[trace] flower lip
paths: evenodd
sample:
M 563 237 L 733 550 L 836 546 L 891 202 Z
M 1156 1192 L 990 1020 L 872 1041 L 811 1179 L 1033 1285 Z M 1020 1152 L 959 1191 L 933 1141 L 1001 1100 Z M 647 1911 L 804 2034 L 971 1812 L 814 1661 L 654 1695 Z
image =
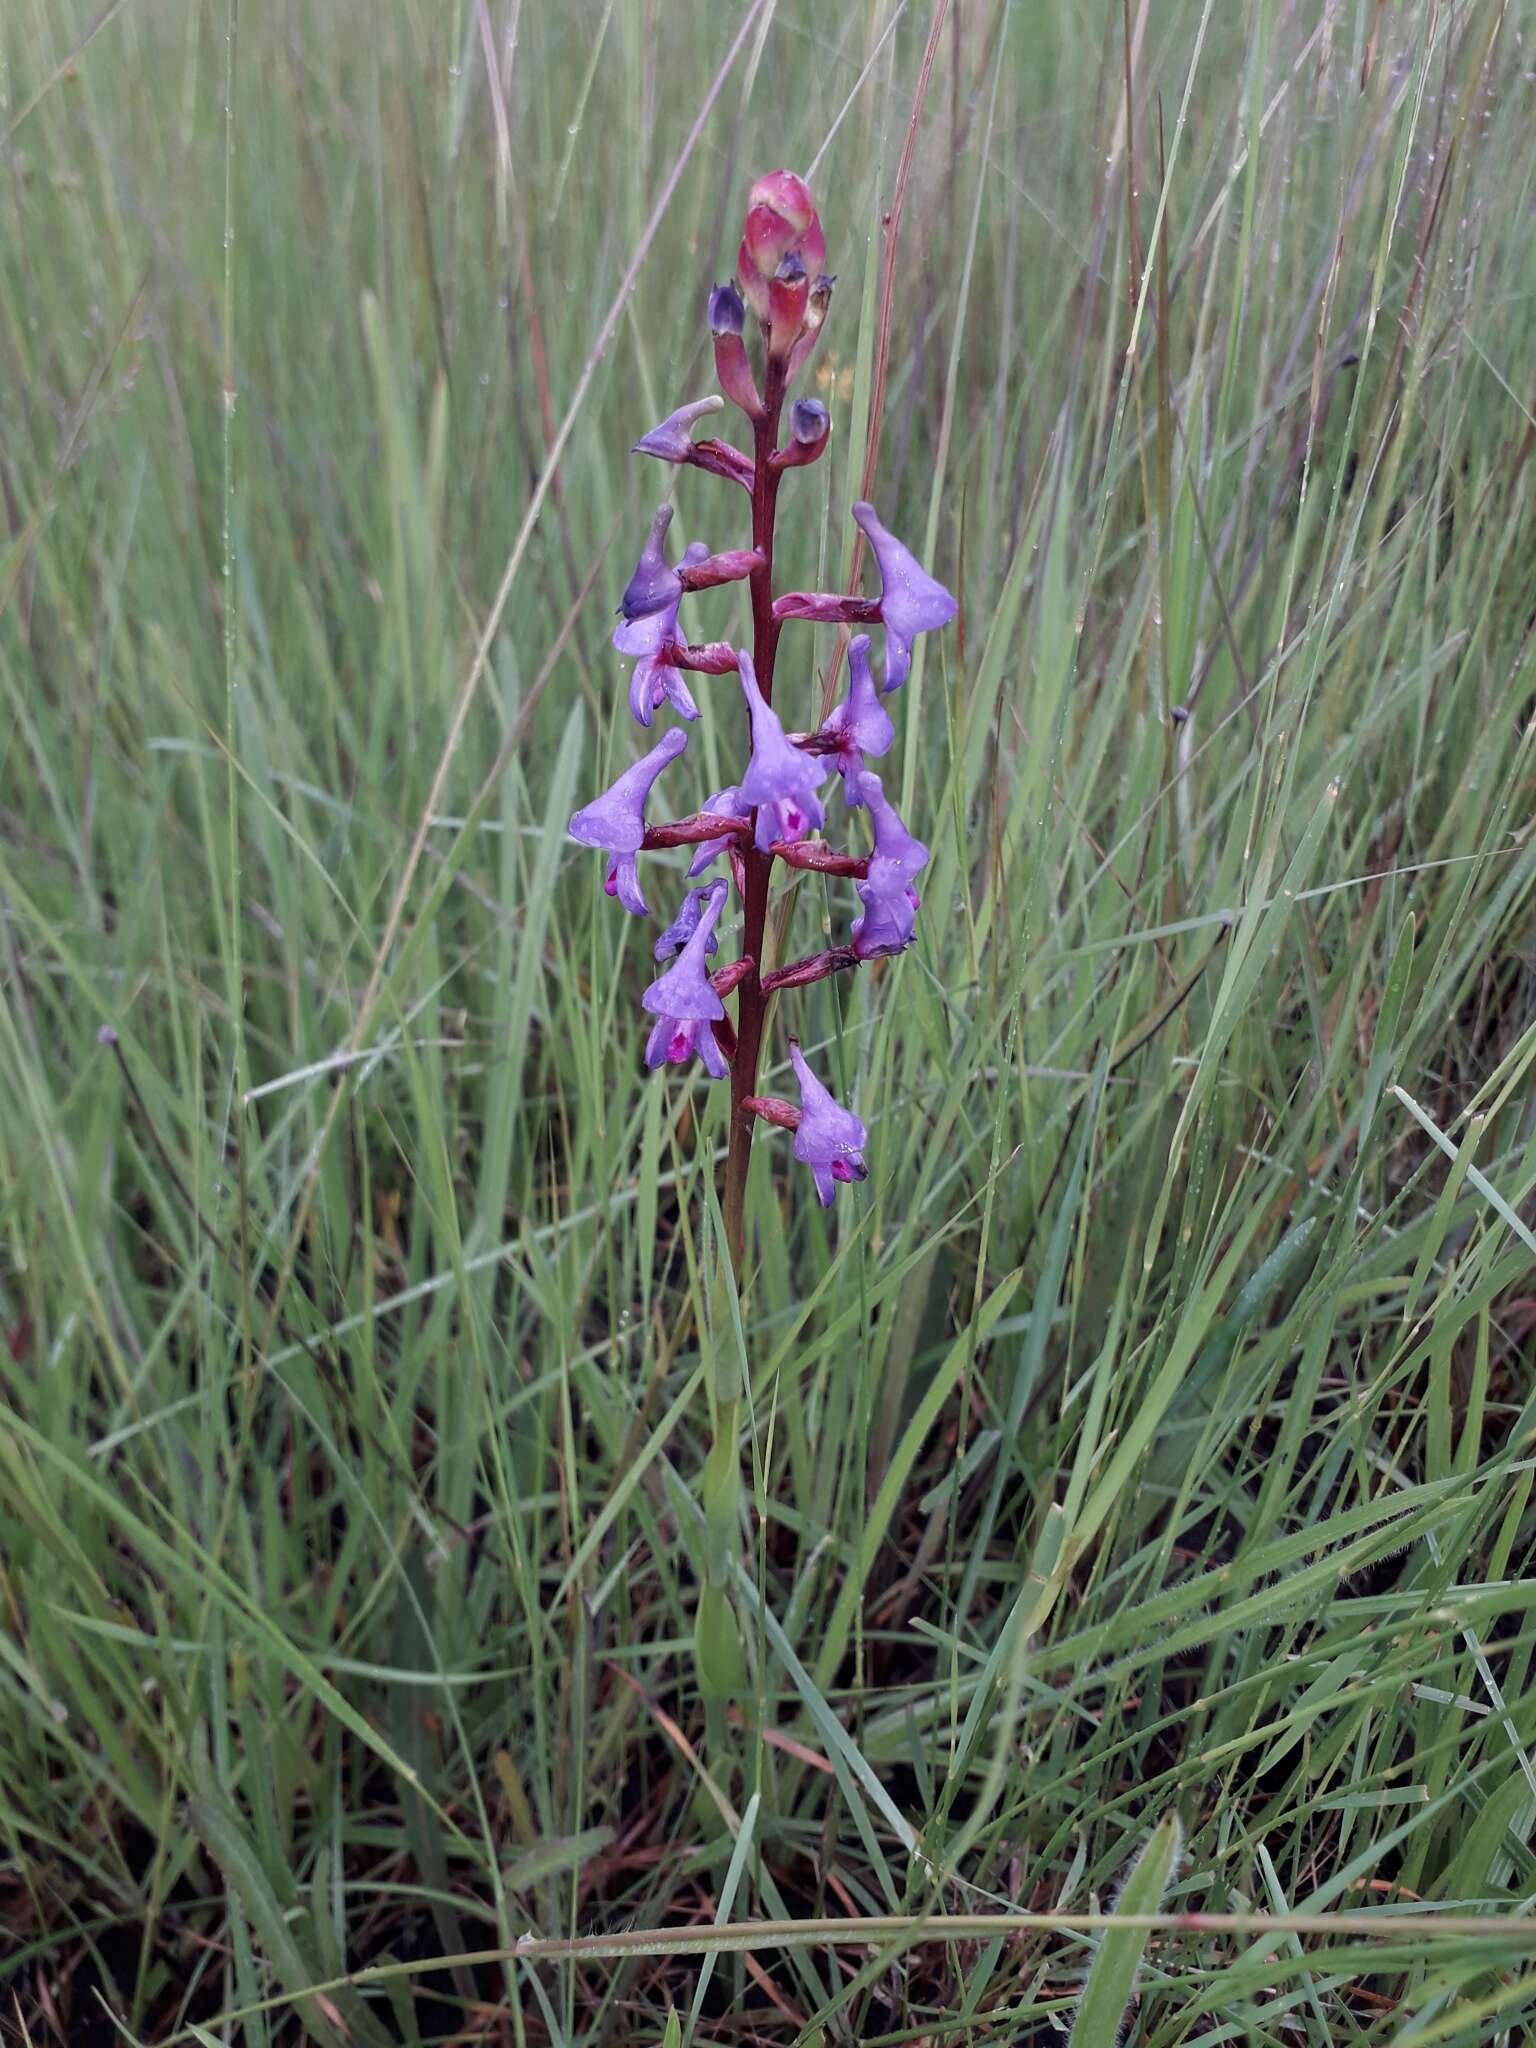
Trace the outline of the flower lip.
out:
M 683 586 L 675 571 L 666 562 L 664 544 L 674 511 L 669 503 L 658 508 L 636 568 L 622 596 L 618 609 L 624 620 L 632 622 L 661 610 L 682 594 Z
M 796 1041 L 790 1040 L 790 1057 L 801 1091 L 801 1117 L 793 1139 L 795 1159 L 810 1166 L 820 1200 L 825 1207 L 833 1202 L 836 1184 L 865 1180 L 868 1171 L 862 1156 L 868 1133 L 862 1121 L 838 1102 L 812 1072 Z
M 618 776 L 605 792 L 575 813 L 568 824 L 568 832 L 577 842 L 618 854 L 635 854 L 641 849 L 644 836 L 644 807 L 652 786 L 665 767 L 686 749 L 689 736 L 680 728 L 670 728 L 647 754 Z
M 917 633 L 942 627 L 955 617 L 957 606 L 954 596 L 923 569 L 908 549 L 882 524 L 870 503 L 861 500 L 852 507 L 852 516 L 870 543 L 882 579 L 881 618 L 886 634 L 884 690 L 889 693 L 900 687 L 910 672 L 912 641 Z
M 692 448 L 692 428 L 699 419 L 723 409 L 724 401 L 717 393 L 681 406 L 635 443 L 632 452 L 646 453 L 667 461 L 678 463 L 689 461 Z
M 683 1064 L 696 1052 L 712 1079 L 724 1078 L 729 1068 L 708 1020 L 685 1019 L 660 1014 L 648 1037 L 644 1057 L 648 1068 L 655 1069 L 665 1064 Z

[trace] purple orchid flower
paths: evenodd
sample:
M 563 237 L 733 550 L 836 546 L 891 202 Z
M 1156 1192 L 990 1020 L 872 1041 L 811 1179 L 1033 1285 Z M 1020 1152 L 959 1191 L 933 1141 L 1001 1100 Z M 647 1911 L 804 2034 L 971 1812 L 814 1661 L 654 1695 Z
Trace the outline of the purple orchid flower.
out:
M 687 891 L 675 919 L 656 940 L 653 951 L 655 960 L 661 962 L 680 950 L 696 931 L 701 920 L 705 903 L 710 894 L 710 887 L 701 887 Z M 718 940 L 712 929 L 707 937 L 706 952 L 712 955 L 718 950 Z
M 636 568 L 620 600 L 619 610 L 624 620 L 630 622 L 642 619 L 676 603 L 683 593 L 683 585 L 676 571 L 667 564 L 664 549 L 665 539 L 673 514 L 672 506 L 665 504 L 658 508 Z
M 780 720 L 760 691 L 751 656 L 743 649 L 738 651 L 739 673 L 751 720 L 752 750 L 749 766 L 740 786 L 740 799 L 757 812 L 755 843 L 764 852 L 777 840 L 795 842 L 822 825 L 824 815 L 817 791 L 823 777 L 813 760 L 789 744 Z
M 859 786 L 866 755 L 883 756 L 895 739 L 893 723 L 881 702 L 869 665 L 869 635 L 859 634 L 849 644 L 849 695 L 827 718 L 821 731 L 837 737 L 836 767 L 843 777 L 845 801 L 854 808 L 863 802 Z
M 650 728 L 655 711 L 666 701 L 684 718 L 696 721 L 701 712 L 679 669 L 661 658 L 667 646 L 679 638 L 678 613 L 683 593 L 679 590 L 678 596 L 658 610 L 632 620 L 622 619 L 612 634 L 612 644 L 620 654 L 638 658 L 629 682 L 629 707 L 638 724 Z M 687 566 L 707 559 L 709 551 L 706 543 L 695 541 L 684 551 L 683 562 Z
M 733 785 L 709 797 L 702 807 L 703 813 L 745 822 L 750 816 L 751 806 L 743 801 L 740 789 Z M 700 842 L 688 869 L 690 879 L 702 874 L 720 854 L 736 843 L 736 835 L 726 834 L 718 838 Z
M 862 1152 L 867 1140 L 867 1128 L 856 1115 L 842 1107 L 811 1071 L 795 1041 L 790 1042 L 790 1057 L 800 1088 L 802 1110 L 793 1145 L 795 1159 L 810 1166 L 820 1202 L 827 1207 L 834 1201 L 836 1184 L 863 1181 L 868 1175 Z
M 928 862 L 930 849 L 908 832 L 899 815 L 885 797 L 879 777 L 867 771 L 857 779 L 860 801 L 870 809 L 875 841 L 866 879 L 856 884 L 856 892 L 864 906 L 863 914 L 853 922 L 851 936 L 855 954 L 862 960 L 900 953 L 911 943 L 921 899 L 911 880 Z
M 693 427 L 698 420 L 723 408 L 724 402 L 720 396 L 712 394 L 677 409 L 635 443 L 632 452 L 648 454 L 675 464 L 687 463 L 691 459 Z
M 636 916 L 650 913 L 639 883 L 636 858 L 644 842 L 644 807 L 652 787 L 664 768 L 687 748 L 687 733 L 674 727 L 641 759 L 619 775 L 607 791 L 574 814 L 567 827 L 571 837 L 583 844 L 608 851 L 612 856 L 605 880 L 605 892 L 617 896 L 625 909 Z
M 952 594 L 923 570 L 909 550 L 884 527 L 869 502 L 855 503 L 851 514 L 870 542 L 882 580 L 881 619 L 886 631 L 884 688 L 887 694 L 901 687 L 910 671 L 913 640 L 918 632 L 940 628 L 954 617 L 958 607 Z
M 644 1057 L 648 1068 L 684 1063 L 696 1052 L 712 1078 L 723 1078 L 728 1065 L 710 1027 L 725 1016 L 723 1004 L 710 982 L 705 960 L 715 944 L 714 931 L 728 892 L 728 885 L 721 879 L 699 893 L 704 896 L 673 965 L 645 990 L 641 1006 L 658 1019 L 648 1038 Z

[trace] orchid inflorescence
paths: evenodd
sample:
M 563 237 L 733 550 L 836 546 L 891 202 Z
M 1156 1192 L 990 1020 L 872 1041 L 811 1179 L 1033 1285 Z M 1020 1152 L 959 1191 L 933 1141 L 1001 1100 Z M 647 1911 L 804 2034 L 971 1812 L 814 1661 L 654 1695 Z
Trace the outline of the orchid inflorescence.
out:
M 739 483 L 752 501 L 752 546 L 718 553 L 694 540 L 674 567 L 666 555 L 671 506 L 660 507 L 623 597 L 613 646 L 634 662 L 628 693 L 632 716 L 647 729 L 667 704 L 685 722 L 701 715 L 687 676 L 736 674 L 752 730 L 750 757 L 738 783 L 714 793 L 692 816 L 649 826 L 644 813 L 655 783 L 688 745 L 687 731 L 676 725 L 569 822 L 573 838 L 609 853 L 605 887 L 632 915 L 650 915 L 637 868 L 641 852 L 691 845 L 690 887 L 653 949 L 662 969 L 641 999 L 652 1019 L 644 1056 L 650 1068 L 698 1060 L 709 1077 L 732 1081 L 732 1128 L 726 1180 L 726 1224 L 739 1257 L 746 1168 L 755 1121 L 788 1129 L 825 1205 L 838 1183 L 865 1179 L 865 1125 L 830 1094 L 790 1039 L 800 1105 L 755 1093 L 767 1005 L 771 995 L 903 950 L 913 939 L 926 846 L 909 832 L 867 761 L 887 753 L 896 734 L 883 700 L 906 682 L 915 636 L 953 618 L 957 603 L 862 501 L 851 512 L 872 552 L 882 588 L 874 600 L 833 593 L 773 592 L 773 557 L 778 488 L 784 472 L 816 461 L 827 448 L 831 424 L 825 405 L 802 397 L 788 406 L 788 438 L 779 441 L 789 389 L 813 349 L 832 297 L 822 230 L 808 186 L 791 172 L 778 170 L 752 187 L 734 281 L 714 287 L 707 306 L 719 385 L 753 427 L 753 455 L 694 430 L 724 404 L 715 394 L 681 407 L 636 443 L 637 452 Z M 867 631 L 849 643 L 847 695 L 813 733 L 787 733 L 772 699 L 780 628 L 789 620 L 883 629 L 883 662 L 877 682 Z M 761 968 L 773 863 L 851 878 L 861 906 L 846 942 L 769 973 Z M 693 592 L 742 580 L 750 585 L 753 647 L 685 639 L 678 620 L 684 602 Z M 838 778 L 845 809 L 866 811 L 874 842 L 868 855 L 839 854 L 817 837 L 825 823 L 823 791 Z M 742 955 L 728 966 L 712 966 L 732 881 L 742 908 Z M 749 311 L 761 338 L 761 384 L 745 343 Z M 699 882 L 725 855 L 731 876 Z M 738 1013 L 733 1027 L 723 1000 L 734 992 Z

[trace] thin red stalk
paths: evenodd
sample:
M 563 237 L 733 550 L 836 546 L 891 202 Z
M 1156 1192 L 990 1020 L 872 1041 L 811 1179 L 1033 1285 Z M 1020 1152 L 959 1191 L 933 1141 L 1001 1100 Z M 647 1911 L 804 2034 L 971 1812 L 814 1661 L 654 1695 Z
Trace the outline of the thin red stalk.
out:
M 754 475 L 752 489 L 752 542 L 762 561 L 750 576 L 754 664 L 763 698 L 771 704 L 779 623 L 773 612 L 773 554 L 779 472 L 773 465 L 785 392 L 783 364 L 771 358 L 767 365 L 762 413 L 754 422 Z M 755 1090 L 768 1002 L 756 965 L 740 984 L 737 1015 L 737 1043 L 731 1063 L 731 1126 L 722 1206 L 727 1242 L 739 1281 L 745 1257 L 745 1195 L 755 1121 L 744 1102 Z M 743 953 L 758 963 L 763 957 L 772 857 L 748 843 L 741 854 L 744 920 Z

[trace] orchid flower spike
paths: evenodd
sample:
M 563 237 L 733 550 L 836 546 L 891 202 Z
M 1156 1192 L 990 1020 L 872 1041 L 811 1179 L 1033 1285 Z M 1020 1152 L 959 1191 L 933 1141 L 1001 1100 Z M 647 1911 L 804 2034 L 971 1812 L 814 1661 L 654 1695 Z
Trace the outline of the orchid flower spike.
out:
M 833 1203 L 836 1184 L 863 1181 L 868 1175 L 862 1152 L 867 1140 L 867 1128 L 857 1116 L 841 1106 L 810 1069 L 793 1039 L 790 1044 L 790 1058 L 800 1087 L 801 1115 L 794 1139 L 794 1157 L 811 1168 L 819 1199 L 824 1207 Z
M 764 852 L 776 840 L 797 841 L 822 825 L 824 816 L 817 792 L 822 776 L 812 760 L 789 743 L 780 720 L 760 691 L 751 656 L 743 649 L 738 651 L 739 673 L 751 720 L 752 750 L 749 766 L 740 786 L 740 798 L 757 812 L 755 843 Z
M 645 838 L 644 807 L 653 785 L 665 767 L 687 748 L 687 734 L 674 727 L 640 760 L 620 774 L 608 790 L 573 815 L 568 826 L 569 835 L 580 843 L 608 851 L 612 855 L 604 886 L 608 894 L 617 896 L 624 908 L 636 916 L 650 913 L 639 883 L 636 858 Z
M 703 813 L 744 822 L 750 817 L 751 805 L 743 801 L 740 789 L 734 785 L 710 796 L 702 807 Z M 718 838 L 700 842 L 688 870 L 690 878 L 700 876 L 720 854 L 736 844 L 736 835 L 725 834 Z
M 675 602 L 683 593 L 683 586 L 676 572 L 666 562 L 664 549 L 665 539 L 673 514 L 672 506 L 664 504 L 658 510 L 653 520 L 645 547 L 620 601 L 619 610 L 624 620 L 632 622 L 648 616 Z
M 958 607 L 952 594 L 924 571 L 907 548 L 886 529 L 869 503 L 863 500 L 852 507 L 852 516 L 870 542 L 882 580 L 880 615 L 886 634 L 884 688 L 887 694 L 901 687 L 910 671 L 912 643 L 918 632 L 940 628 L 954 618 Z
M 664 1064 L 683 1064 L 696 1052 L 712 1078 L 723 1078 L 728 1066 L 711 1027 L 725 1016 L 722 1000 L 711 985 L 706 965 L 707 954 L 715 947 L 714 931 L 728 892 L 728 884 L 720 879 L 701 892 L 690 892 L 703 898 L 673 965 L 647 988 L 641 999 L 643 1008 L 657 1018 L 644 1049 L 646 1065 L 653 1069 Z M 671 929 L 675 932 L 686 916 L 686 910 Z
M 845 801 L 852 807 L 863 803 L 860 787 L 865 755 L 883 756 L 895 739 L 893 722 L 883 706 L 869 666 L 869 635 L 859 634 L 849 643 L 849 695 L 827 718 L 821 731 L 837 738 L 836 766 L 843 777 Z
M 885 796 L 879 776 L 867 771 L 858 779 L 860 799 L 870 810 L 875 842 L 866 878 L 855 886 L 865 911 L 853 923 L 851 935 L 855 954 L 862 960 L 900 953 L 912 940 L 921 899 L 911 880 L 929 861 L 929 849 L 909 832 Z
M 679 638 L 678 615 L 682 592 L 661 609 L 631 621 L 622 619 L 612 634 L 612 646 L 623 655 L 637 658 L 629 686 L 629 707 L 638 724 L 650 728 L 655 710 L 667 700 L 684 719 L 695 720 L 700 716 L 699 708 L 679 669 L 663 658 L 668 645 Z M 708 558 L 709 550 L 704 542 L 692 542 L 683 554 L 683 563 L 688 566 Z
M 719 395 L 712 394 L 677 409 L 634 444 L 633 452 L 644 453 L 675 464 L 686 463 L 690 458 L 692 428 L 699 419 L 723 409 L 724 401 Z

